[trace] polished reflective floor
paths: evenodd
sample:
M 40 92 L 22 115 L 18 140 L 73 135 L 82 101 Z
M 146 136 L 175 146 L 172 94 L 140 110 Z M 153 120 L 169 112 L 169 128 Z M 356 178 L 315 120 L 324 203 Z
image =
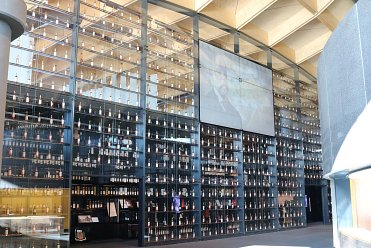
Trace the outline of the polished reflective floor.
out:
M 220 239 L 209 240 L 205 241 L 191 242 L 161 246 L 153 246 L 157 248 L 186 248 L 190 247 L 195 248 L 253 248 L 332 248 L 332 225 L 312 224 L 305 228 L 296 229 L 270 233 L 257 234 L 253 235 Z M 85 248 L 83 247 L 96 248 L 104 247 L 111 248 L 131 248 L 136 247 L 136 241 L 132 240 L 133 241 L 121 241 L 85 243 L 83 244 L 75 245 L 72 247 L 78 247 Z

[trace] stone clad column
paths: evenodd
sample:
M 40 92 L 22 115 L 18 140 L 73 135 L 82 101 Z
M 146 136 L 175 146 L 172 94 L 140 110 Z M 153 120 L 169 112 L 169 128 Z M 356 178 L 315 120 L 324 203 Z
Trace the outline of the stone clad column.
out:
M 10 42 L 22 35 L 25 29 L 26 25 L 26 16 L 27 10 L 25 2 L 22 0 L 2 0 L 0 3 L 0 170 L 1 172 L 2 160 L 2 156 L 4 132 L 4 126 L 5 112 L 6 102 L 7 82 L 9 62 Z

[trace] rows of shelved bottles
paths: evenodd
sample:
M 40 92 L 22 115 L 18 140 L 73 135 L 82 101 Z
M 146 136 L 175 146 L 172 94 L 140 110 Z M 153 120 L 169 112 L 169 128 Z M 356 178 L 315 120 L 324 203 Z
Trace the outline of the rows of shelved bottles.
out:
M 75 99 L 73 145 L 71 203 L 72 226 L 86 231 L 90 239 L 107 238 L 116 238 L 115 234 L 118 227 L 122 236 L 128 233 L 127 224 L 138 225 L 138 198 L 139 194 L 137 173 L 140 168 L 139 158 L 143 152 L 139 143 L 144 137 L 139 133 L 143 125 L 141 112 L 139 108 L 140 96 L 140 49 L 139 44 L 140 36 L 140 21 L 139 14 L 132 12 L 112 1 L 97 1 L 87 0 L 80 3 L 77 52 L 76 83 L 76 95 Z M 106 232 L 97 233 L 91 228 L 92 222 Z M 88 220 L 82 220 L 83 216 L 88 216 Z
M 199 222 L 198 216 L 199 210 L 199 193 L 200 188 L 199 171 L 197 164 L 199 157 L 197 149 L 199 143 L 196 139 L 198 127 L 195 118 L 193 38 L 190 32 L 174 25 L 169 25 L 153 18 L 152 13 L 156 17 L 159 6 L 149 5 L 147 28 L 147 37 L 148 48 L 147 52 L 146 105 L 147 110 L 146 135 L 146 182 L 145 193 L 146 201 L 145 242 L 149 244 L 174 240 L 183 240 L 196 238 Z
M 202 124 L 200 137 L 201 141 L 201 167 L 202 171 L 201 184 L 201 192 L 202 196 L 201 209 L 202 213 L 201 232 L 202 237 L 206 237 L 222 235 L 237 234 L 243 232 L 242 228 L 243 224 L 243 206 L 241 200 L 242 195 L 238 188 L 242 187 L 239 178 L 239 164 L 243 161 L 238 157 L 241 151 L 240 142 L 241 137 L 239 132 L 232 129 L 218 127 L 206 124 Z
M 21 187 L 29 187 L 36 186 L 61 187 L 65 186 L 62 181 L 68 177 L 68 162 L 65 158 L 63 150 L 70 145 L 65 140 L 65 134 L 66 130 L 72 128 L 65 123 L 65 117 L 69 109 L 68 103 L 70 98 L 68 94 L 47 89 L 13 82 L 9 82 L 8 85 L 5 120 L 2 175 L 2 179 L 16 184 Z
M 138 109 L 131 108 L 122 104 L 116 104 L 80 96 L 75 99 L 76 104 L 75 108 L 72 173 L 71 204 L 72 220 L 74 225 L 79 226 L 79 215 L 88 215 L 99 218 L 94 222 L 105 223 L 138 223 L 138 180 L 135 176 L 139 166 L 138 158 L 141 152 L 136 141 L 141 139 L 138 135 L 139 125 L 142 125 Z
M 323 170 L 322 169 L 321 149 L 320 132 L 320 126 L 318 104 L 318 98 L 317 94 L 316 85 L 307 83 L 301 82 L 300 88 L 301 108 L 301 120 L 303 140 L 303 145 L 305 181 L 305 185 L 320 185 L 322 181 Z
M 279 220 L 280 228 L 287 228 L 300 226 L 304 226 L 305 220 L 304 187 L 304 177 L 303 150 L 302 136 L 300 122 L 301 116 L 299 104 L 299 91 L 298 93 L 296 82 L 275 72 L 273 81 L 274 89 L 275 119 L 276 137 L 276 156 L 277 162 L 278 194 Z
M 276 172 L 275 149 L 275 139 L 272 137 L 256 134 L 244 133 L 242 138 L 243 144 L 243 162 L 245 210 L 244 215 L 246 233 L 251 232 L 270 230 L 278 229 L 277 196 L 277 183 Z
M 148 112 L 147 117 L 146 140 L 146 190 L 145 194 L 146 200 L 146 220 L 145 227 L 146 243 L 160 242 L 172 240 L 192 239 L 196 237 L 197 227 L 197 215 L 198 211 L 197 202 L 199 183 L 197 176 L 199 169 L 196 162 L 197 156 L 197 145 L 196 137 L 197 127 L 194 119 L 181 117 L 174 115 L 166 115 L 156 112 Z
M 9 183 L 7 188 L 1 190 L 0 205 L 2 209 L 0 220 L 0 236 L 11 236 L 0 239 L 0 246 L 9 247 L 19 247 L 37 245 L 60 247 L 67 247 L 67 242 L 60 240 L 48 240 L 49 235 L 57 237 L 69 229 L 69 183 L 69 160 L 64 151 L 72 146 L 67 138 L 72 128 L 66 117 L 71 113 L 71 96 L 69 92 L 69 77 L 71 61 L 71 41 L 73 9 L 73 1 L 40 1 L 26 0 L 27 6 L 27 27 L 25 33 L 11 44 L 7 92 L 4 134 L 3 159 L 1 173 L 1 180 Z M 63 65 L 64 70 L 57 69 Z

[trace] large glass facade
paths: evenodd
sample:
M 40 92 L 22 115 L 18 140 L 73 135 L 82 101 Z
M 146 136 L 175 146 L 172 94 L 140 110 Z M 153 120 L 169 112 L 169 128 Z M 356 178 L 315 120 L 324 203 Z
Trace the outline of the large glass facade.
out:
M 152 1 L 44 0 L 27 0 L 27 31 L 12 43 L 10 58 L 0 185 L 0 247 L 64 247 L 86 241 L 109 239 L 138 239 L 139 245 L 196 240 L 301 226 L 306 224 L 304 186 L 308 184 L 319 185 L 322 179 L 319 136 L 318 104 L 315 81 L 299 73 L 295 73 L 295 68 L 282 58 L 273 56 L 270 50 L 234 30 L 219 26 L 211 20 L 202 19 L 195 13 Z M 204 41 L 241 56 L 274 70 L 273 83 L 275 118 L 275 137 L 200 122 L 199 40 Z

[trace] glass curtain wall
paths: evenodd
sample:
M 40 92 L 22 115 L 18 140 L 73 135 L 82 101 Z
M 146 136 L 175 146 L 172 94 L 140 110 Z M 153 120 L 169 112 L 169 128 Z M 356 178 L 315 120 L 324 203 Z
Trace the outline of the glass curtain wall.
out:
M 78 26 L 76 49 L 76 79 L 73 122 L 74 126 L 72 137 L 73 146 L 72 163 L 71 206 L 71 219 L 72 225 L 71 242 L 88 240 L 126 238 L 133 237 L 132 230 L 137 229 L 139 221 L 139 194 L 137 174 L 141 167 L 140 158 L 143 154 L 143 150 L 140 144 L 143 121 L 140 109 L 141 93 L 141 24 L 140 13 L 123 7 L 113 1 L 94 1 L 82 0 L 79 5 Z
M 68 151 L 72 144 L 69 138 L 72 128 L 72 123 L 69 117 L 73 107 L 71 106 L 73 86 L 71 78 L 72 57 L 74 45 L 72 35 L 76 28 L 73 23 L 75 7 L 74 1 L 26 1 L 27 7 L 27 27 L 24 35 L 12 42 L 11 47 L 6 104 L 3 156 L 1 170 L 1 193 L 0 203 L 2 210 L 0 220 L 0 244 L 4 247 L 45 247 L 49 246 L 58 247 L 67 246 L 70 223 L 70 190 L 69 183 L 71 175 L 71 162 Z
M 199 231 L 199 177 L 198 152 L 197 148 L 198 144 L 197 136 L 198 124 L 196 117 L 199 108 L 195 104 L 195 77 L 193 23 L 192 17 L 151 4 L 148 4 L 147 37 L 146 92 L 146 109 L 147 113 L 146 130 L 146 140 L 145 163 L 146 167 L 145 186 L 145 244 L 175 240 L 186 240 L 195 239 Z
M 0 186 L 0 245 L 6 247 L 66 247 L 71 243 L 107 239 L 138 239 L 140 245 L 208 238 L 301 226 L 305 223 L 304 183 L 320 183 L 322 178 L 317 94 L 315 82 L 296 72 L 283 58 L 273 56 L 270 50 L 234 30 L 219 25 L 196 14 L 151 1 L 55 0 L 27 0 L 27 28 L 25 34 L 12 43 L 9 65 L 3 152 Z M 199 122 L 199 86 L 198 43 L 200 39 L 276 70 L 273 76 L 276 138 Z

